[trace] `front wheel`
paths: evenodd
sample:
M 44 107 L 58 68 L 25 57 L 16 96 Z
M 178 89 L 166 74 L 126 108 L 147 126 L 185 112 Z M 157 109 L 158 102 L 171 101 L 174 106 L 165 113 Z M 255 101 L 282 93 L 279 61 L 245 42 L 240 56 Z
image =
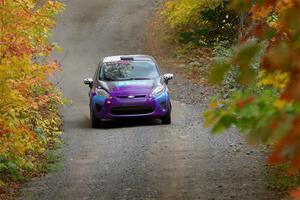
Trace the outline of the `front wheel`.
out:
M 171 124 L 171 112 L 167 113 L 164 117 L 161 118 L 162 122 L 162 124 Z
M 90 113 L 90 117 L 91 127 L 94 128 L 99 128 L 100 126 L 101 121 L 95 116 L 93 111 L 91 108 Z

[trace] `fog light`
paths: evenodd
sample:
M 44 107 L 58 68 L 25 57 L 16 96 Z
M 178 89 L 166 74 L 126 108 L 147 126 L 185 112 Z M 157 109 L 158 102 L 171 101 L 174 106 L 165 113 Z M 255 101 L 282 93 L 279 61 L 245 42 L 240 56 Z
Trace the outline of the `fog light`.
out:
M 160 103 L 160 105 L 163 111 L 166 111 L 167 107 L 166 101 L 164 101 Z

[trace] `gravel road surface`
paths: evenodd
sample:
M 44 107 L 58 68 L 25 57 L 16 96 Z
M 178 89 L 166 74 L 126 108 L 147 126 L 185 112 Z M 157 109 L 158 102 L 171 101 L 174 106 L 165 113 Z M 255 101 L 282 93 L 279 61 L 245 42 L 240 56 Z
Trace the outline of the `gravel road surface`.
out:
M 143 42 L 145 26 L 153 8 L 158 4 L 159 0 L 64 0 L 67 6 L 55 31 L 53 40 L 58 42 L 63 48 L 63 53 L 54 56 L 61 62 L 63 70 L 56 78 L 66 96 L 73 102 L 63 109 L 65 134 L 64 139 L 66 144 L 61 151 L 64 158 L 63 167 L 61 171 L 37 178 L 26 184 L 20 199 L 49 200 L 161 200 L 231 199 L 244 200 L 279 199 L 274 192 L 267 189 L 262 180 L 262 175 L 264 155 L 247 146 L 242 139 L 231 131 L 221 136 L 212 136 L 207 129 L 203 128 L 203 119 L 200 114 L 204 109 L 204 105 L 198 104 L 187 104 L 184 98 L 190 98 L 181 94 L 186 94 L 188 90 L 197 90 L 178 76 L 170 83 L 173 99 L 173 125 L 160 125 L 159 120 L 129 121 L 124 121 L 112 124 L 109 129 L 91 129 L 89 125 L 88 88 L 83 84 L 82 80 L 93 75 L 97 64 L 102 57 L 115 54 L 130 54 L 143 53 Z

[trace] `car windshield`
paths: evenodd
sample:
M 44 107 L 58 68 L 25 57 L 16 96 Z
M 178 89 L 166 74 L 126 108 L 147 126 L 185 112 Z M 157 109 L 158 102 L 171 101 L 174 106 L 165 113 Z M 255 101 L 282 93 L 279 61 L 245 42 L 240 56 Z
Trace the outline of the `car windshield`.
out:
M 153 79 L 159 77 L 159 74 L 155 63 L 150 61 L 121 61 L 119 62 L 112 62 L 104 63 L 101 68 L 100 75 L 99 79 L 105 81 L 117 81 L 136 80 L 142 80 Z

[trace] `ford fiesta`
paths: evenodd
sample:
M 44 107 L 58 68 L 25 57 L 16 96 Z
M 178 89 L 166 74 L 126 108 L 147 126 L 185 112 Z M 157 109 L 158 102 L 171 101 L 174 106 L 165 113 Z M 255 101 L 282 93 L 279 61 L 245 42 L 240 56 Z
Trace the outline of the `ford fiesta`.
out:
M 89 97 L 90 99 L 90 118 L 92 127 L 94 128 L 103 126 L 104 121 L 116 119 L 131 118 L 160 118 L 163 124 L 171 124 L 171 104 L 167 85 L 169 80 L 173 79 L 173 74 L 167 74 L 161 75 L 157 64 L 153 57 L 144 55 L 127 55 L 125 56 L 118 56 L 106 57 L 99 65 L 93 78 L 84 79 L 84 83 L 90 87 Z

